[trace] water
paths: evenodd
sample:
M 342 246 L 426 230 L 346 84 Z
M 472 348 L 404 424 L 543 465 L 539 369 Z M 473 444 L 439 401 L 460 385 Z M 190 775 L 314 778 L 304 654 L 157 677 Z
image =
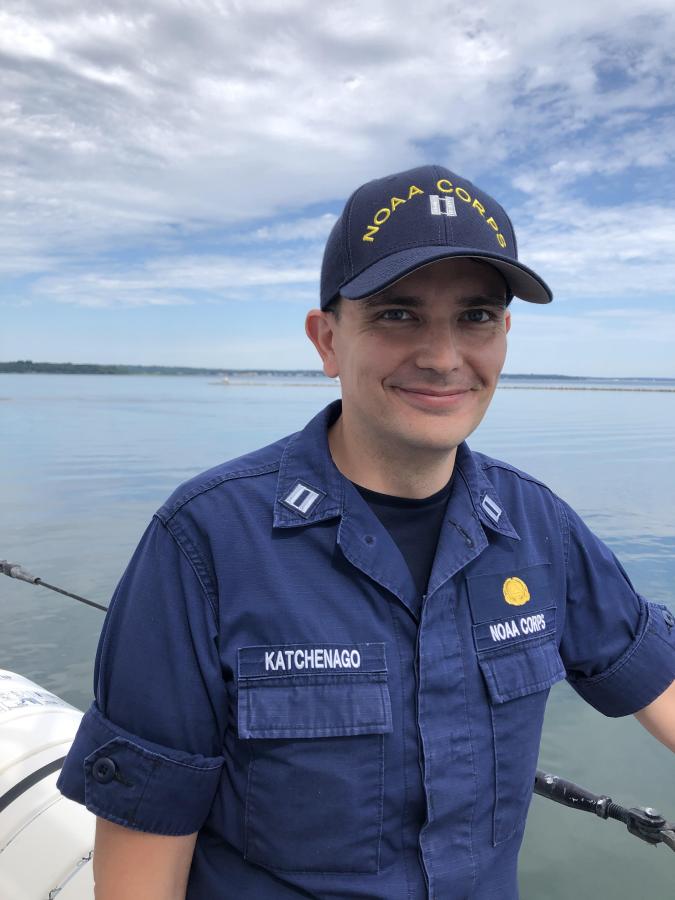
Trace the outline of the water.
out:
M 0 557 L 19 563 L 48 581 L 105 604 L 151 514 L 179 482 L 203 469 L 299 429 L 320 408 L 339 395 L 337 385 L 316 380 L 275 384 L 216 384 L 202 377 L 0 375 L 0 411 L 3 430 Z M 519 389 L 498 390 L 488 417 L 470 441 L 471 446 L 506 460 L 544 480 L 584 516 L 589 525 L 612 546 L 642 594 L 673 607 L 672 587 L 675 582 L 675 394 Z M 623 825 L 576 813 L 535 796 L 520 859 L 522 900 L 563 900 L 592 897 L 626 899 L 645 894 L 660 899 L 673 896 L 674 856 L 663 846 L 655 850 L 627 835 Z M 612 721 L 593 711 L 563 683 L 551 692 L 539 764 L 628 806 L 653 805 L 675 818 L 675 783 L 672 754 L 645 733 L 632 717 Z M 91 701 L 93 660 L 103 614 L 40 588 L 4 578 L 1 584 L 0 667 L 20 672 L 83 709 Z

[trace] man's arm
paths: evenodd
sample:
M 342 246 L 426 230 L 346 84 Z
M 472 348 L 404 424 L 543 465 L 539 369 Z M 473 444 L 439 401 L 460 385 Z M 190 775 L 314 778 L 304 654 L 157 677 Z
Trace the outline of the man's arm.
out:
M 675 753 L 675 680 L 667 689 L 651 703 L 635 714 L 636 718 L 649 732 Z
M 93 864 L 96 900 L 184 900 L 197 833 L 184 836 L 167 836 L 144 832 L 118 825 L 97 816 L 95 846 Z

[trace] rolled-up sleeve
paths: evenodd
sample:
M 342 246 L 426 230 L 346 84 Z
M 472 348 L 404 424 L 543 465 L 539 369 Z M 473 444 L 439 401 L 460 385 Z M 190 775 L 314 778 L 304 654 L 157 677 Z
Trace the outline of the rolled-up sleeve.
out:
M 58 790 L 102 817 L 131 828 L 160 834 L 175 835 L 197 832 L 206 819 L 217 791 L 223 762 L 223 742 L 227 719 L 227 694 L 218 652 L 217 598 L 208 578 L 208 569 L 193 542 L 176 521 L 166 523 L 155 517 L 146 531 L 113 596 L 99 641 L 94 672 L 95 700 L 84 715 L 57 782 Z
M 606 715 L 614 717 L 627 715 L 643 708 L 663 693 L 675 679 L 675 616 L 665 605 L 650 603 L 637 593 L 624 569 L 611 551 L 570 508 L 561 504 L 567 544 L 567 596 L 565 622 L 560 648 L 569 683 L 587 702 Z

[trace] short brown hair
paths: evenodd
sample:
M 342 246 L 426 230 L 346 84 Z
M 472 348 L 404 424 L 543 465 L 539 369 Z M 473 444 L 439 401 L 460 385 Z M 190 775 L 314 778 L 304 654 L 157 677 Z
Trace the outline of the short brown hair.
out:
M 340 310 L 343 297 L 339 296 L 339 295 L 332 300 L 324 307 L 324 312 L 331 312 L 334 316 L 338 321 L 340 317 Z

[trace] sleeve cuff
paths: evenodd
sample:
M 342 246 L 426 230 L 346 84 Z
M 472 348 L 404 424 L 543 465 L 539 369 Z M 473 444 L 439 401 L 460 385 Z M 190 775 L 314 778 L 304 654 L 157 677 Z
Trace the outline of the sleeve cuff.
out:
M 218 786 L 224 757 L 207 757 L 164 747 L 127 732 L 107 719 L 94 702 L 84 715 L 57 782 L 58 789 L 67 797 L 86 806 L 92 813 L 121 825 L 143 831 L 168 835 L 185 835 L 198 831 L 207 817 Z
M 618 660 L 605 671 L 590 678 L 568 678 L 570 684 L 585 701 L 607 716 L 618 717 L 634 713 L 642 709 L 663 693 L 675 679 L 675 616 L 665 605 L 644 602 L 636 639 Z

